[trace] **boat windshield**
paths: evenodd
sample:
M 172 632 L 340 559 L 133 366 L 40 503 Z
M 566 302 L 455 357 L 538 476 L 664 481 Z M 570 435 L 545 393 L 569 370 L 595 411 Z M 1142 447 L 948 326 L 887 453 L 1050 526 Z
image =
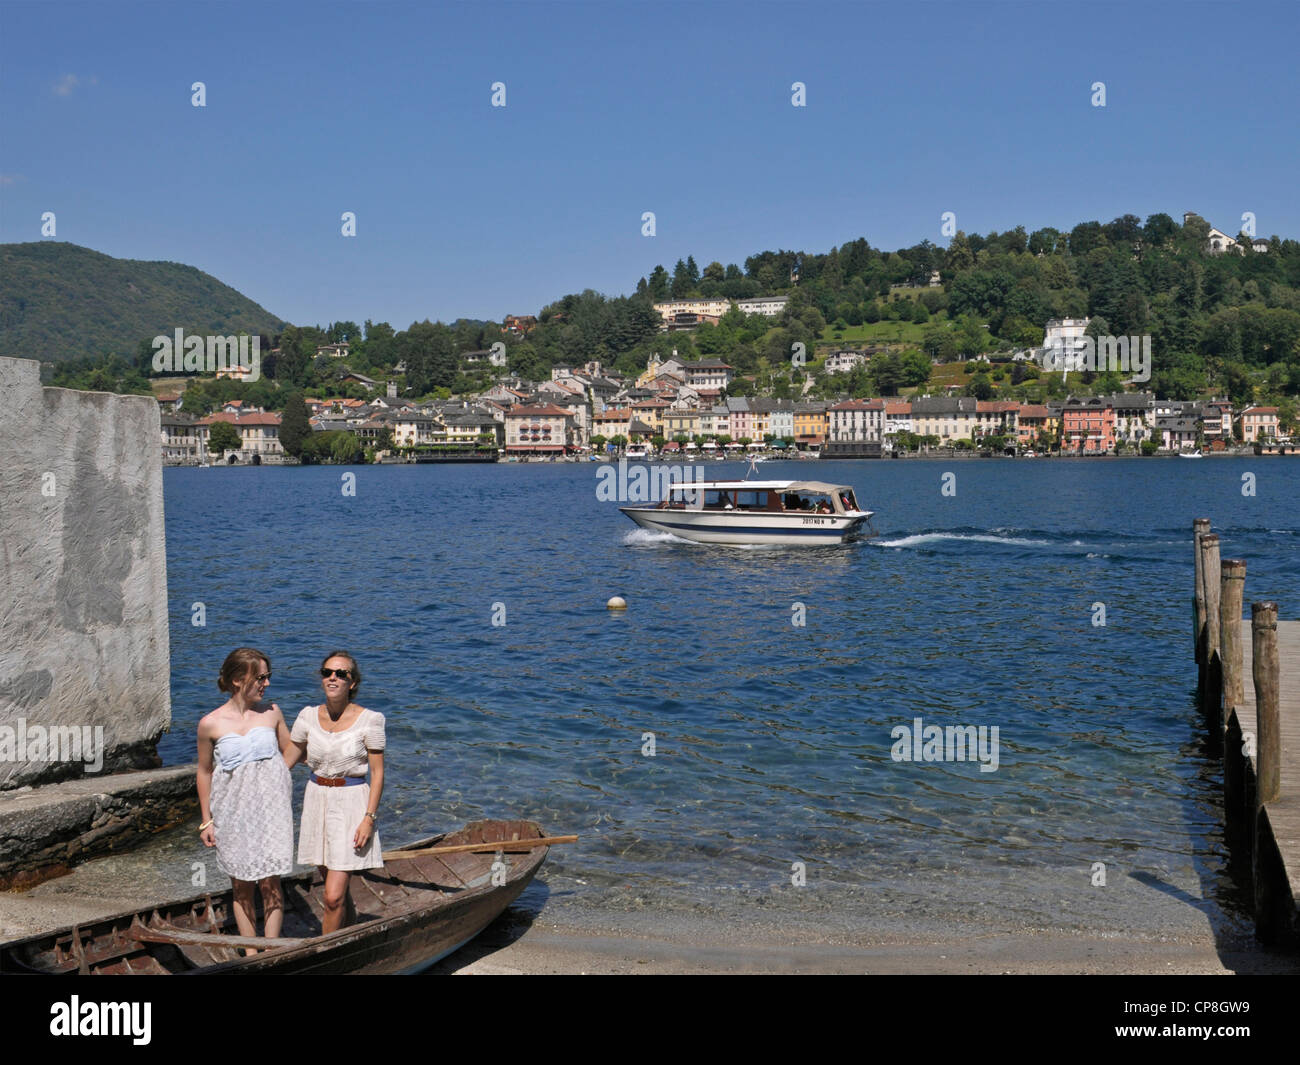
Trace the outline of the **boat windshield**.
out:
M 829 486 L 788 488 L 748 487 L 737 485 L 725 487 L 695 484 L 673 485 L 660 508 L 683 508 L 731 511 L 760 511 L 780 513 L 825 514 L 843 514 L 860 510 L 852 488 Z
M 807 513 L 818 513 L 823 514 L 836 512 L 834 497 L 829 493 L 805 489 L 796 491 L 788 491 L 782 494 L 783 510 L 788 511 L 799 511 Z

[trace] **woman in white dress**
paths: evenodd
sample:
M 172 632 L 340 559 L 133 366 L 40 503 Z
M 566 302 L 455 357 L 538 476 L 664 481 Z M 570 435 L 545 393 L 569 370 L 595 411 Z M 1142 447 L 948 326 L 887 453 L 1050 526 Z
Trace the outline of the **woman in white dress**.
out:
M 322 933 L 334 932 L 356 914 L 348 891 L 352 871 L 383 867 L 382 852 L 376 828 L 377 813 L 383 787 L 385 735 L 383 715 L 353 703 L 362 675 L 354 658 L 346 651 L 336 651 L 326 657 L 320 669 L 326 703 L 302 709 L 291 732 L 292 746 L 284 758 L 289 767 L 304 759 L 313 771 L 304 795 L 298 862 L 317 865 L 325 882 Z
M 201 813 L 200 838 L 207 847 L 216 847 L 218 866 L 232 879 L 234 916 L 241 936 L 256 936 L 254 886 L 260 887 L 263 902 L 265 937 L 278 937 L 282 928 L 283 908 L 280 877 L 293 869 L 292 786 L 284 755 L 291 750 L 290 735 L 277 704 L 262 702 L 271 677 L 270 659 L 253 648 L 239 648 L 228 655 L 219 673 L 218 688 L 231 697 L 199 721 L 197 786 Z

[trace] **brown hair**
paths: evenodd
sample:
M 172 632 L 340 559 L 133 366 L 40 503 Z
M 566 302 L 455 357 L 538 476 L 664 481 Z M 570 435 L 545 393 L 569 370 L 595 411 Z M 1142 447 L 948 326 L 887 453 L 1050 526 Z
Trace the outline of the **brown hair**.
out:
M 271 668 L 271 662 L 268 656 L 252 648 L 242 647 L 236 649 L 229 654 L 222 665 L 217 682 L 220 692 L 233 693 L 238 684 L 246 678 L 250 671 L 256 671 L 261 662 L 265 661 L 268 672 Z
M 321 668 L 325 668 L 325 663 L 333 658 L 340 657 L 347 659 L 350 663 L 352 678 L 349 690 L 349 698 L 353 697 L 359 688 L 361 680 L 361 673 L 357 661 L 349 652 L 342 650 L 336 650 L 326 655 L 321 663 Z

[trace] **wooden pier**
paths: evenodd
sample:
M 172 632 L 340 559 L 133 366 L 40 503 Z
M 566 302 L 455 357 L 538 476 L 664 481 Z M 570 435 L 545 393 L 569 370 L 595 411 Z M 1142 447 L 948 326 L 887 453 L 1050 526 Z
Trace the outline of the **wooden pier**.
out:
M 1232 860 L 1246 870 L 1251 880 L 1257 935 L 1263 942 L 1300 944 L 1300 728 L 1300 621 L 1279 621 L 1277 604 L 1267 600 L 1252 601 L 1248 617 L 1243 618 L 1247 562 L 1219 557 L 1219 541 L 1204 518 L 1193 524 L 1196 593 L 1194 597 L 1194 642 L 1198 673 L 1198 698 L 1212 748 L 1223 753 L 1226 829 Z

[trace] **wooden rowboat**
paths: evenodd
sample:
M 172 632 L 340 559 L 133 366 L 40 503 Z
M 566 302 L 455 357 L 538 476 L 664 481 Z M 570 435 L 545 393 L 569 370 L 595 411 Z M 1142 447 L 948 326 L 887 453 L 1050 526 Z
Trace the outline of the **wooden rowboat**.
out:
M 358 914 L 354 923 L 328 935 L 320 934 L 324 883 L 316 871 L 282 878 L 285 913 L 281 938 L 240 938 L 234 923 L 231 891 L 218 896 L 209 894 L 0 944 L 0 972 L 38 974 L 417 973 L 466 944 L 518 897 L 542 865 L 550 847 L 528 843 L 546 838 L 537 824 L 525 821 L 479 821 L 453 833 L 419 840 L 386 854 L 385 867 L 353 874 L 350 891 Z M 428 849 L 475 845 L 480 849 L 437 854 L 419 853 Z M 244 957 L 241 946 L 264 947 L 259 954 Z

